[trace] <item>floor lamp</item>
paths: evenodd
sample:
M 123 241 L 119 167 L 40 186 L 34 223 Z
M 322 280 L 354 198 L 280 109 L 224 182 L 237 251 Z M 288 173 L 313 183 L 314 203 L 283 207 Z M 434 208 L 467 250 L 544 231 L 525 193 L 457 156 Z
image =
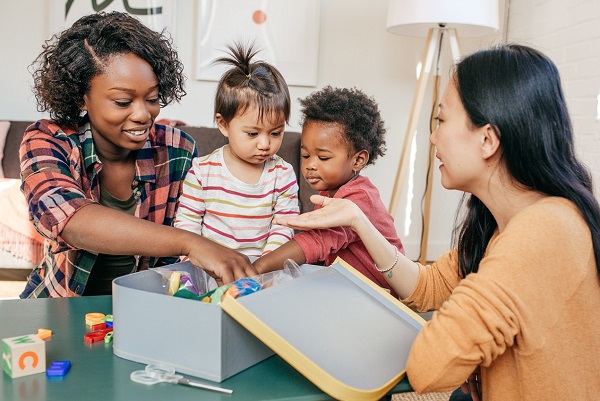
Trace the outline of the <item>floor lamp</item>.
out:
M 389 212 L 395 218 L 408 166 L 408 156 L 416 133 L 425 93 L 434 61 L 438 59 L 442 50 L 444 36 L 448 38 L 452 58 L 456 61 L 460 58 L 458 31 L 463 37 L 489 35 L 498 31 L 499 23 L 499 0 L 390 0 L 388 5 L 387 30 L 391 33 L 408 36 L 427 36 L 426 43 L 421 62 L 421 68 L 414 95 L 390 203 Z M 433 149 L 430 145 L 430 165 L 423 212 L 423 233 L 420 246 L 420 262 L 425 263 L 427 255 L 427 242 L 428 238 L 432 180 Z M 439 74 L 435 81 L 439 82 Z

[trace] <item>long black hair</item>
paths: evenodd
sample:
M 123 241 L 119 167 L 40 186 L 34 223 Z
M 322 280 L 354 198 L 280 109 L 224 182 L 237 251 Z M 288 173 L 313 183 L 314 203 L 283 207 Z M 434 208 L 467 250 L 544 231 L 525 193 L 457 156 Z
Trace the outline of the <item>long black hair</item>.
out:
M 500 139 L 503 160 L 509 173 L 515 181 L 527 188 L 552 196 L 563 197 L 573 202 L 579 209 L 591 232 L 597 268 L 600 274 L 600 208 L 593 194 L 592 179 L 588 170 L 578 159 L 574 149 L 574 135 L 557 68 L 550 59 L 538 51 L 529 47 L 513 44 L 503 44 L 490 49 L 478 51 L 466 57 L 456 65 L 453 78 L 462 102 L 473 125 L 479 127 L 490 124 Z M 459 263 L 464 276 L 477 270 L 491 237 L 497 227 L 497 223 L 485 205 L 475 195 L 468 195 L 467 210 L 457 239 Z
M 227 125 L 236 115 L 241 114 L 254 105 L 258 108 L 259 119 L 277 117 L 281 112 L 287 124 L 289 122 L 291 103 L 290 96 L 287 84 L 279 70 L 272 65 L 264 61 L 252 61 L 259 51 L 254 49 L 254 44 L 245 45 L 241 43 L 228 44 L 229 56 L 218 58 L 214 63 L 228 65 L 232 67 L 223 74 L 217 86 L 214 108 L 215 115 L 219 113 Z

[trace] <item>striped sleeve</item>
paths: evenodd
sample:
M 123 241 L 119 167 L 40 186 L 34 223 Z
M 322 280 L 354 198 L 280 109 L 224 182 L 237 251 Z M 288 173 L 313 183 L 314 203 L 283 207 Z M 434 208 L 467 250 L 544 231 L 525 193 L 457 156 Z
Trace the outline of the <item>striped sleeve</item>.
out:
M 192 165 L 184 180 L 182 193 L 179 200 L 179 204 L 174 224 L 175 227 L 199 234 L 199 236 L 202 232 L 203 217 L 205 212 L 205 205 L 202 184 L 200 178 L 200 169 L 202 165 L 202 158 L 196 158 L 192 161 Z
M 277 192 L 276 199 L 273 208 L 273 218 L 299 214 L 298 193 L 298 186 L 294 171 L 292 166 L 280 159 L 278 163 L 273 168 L 276 177 L 278 177 L 275 191 Z M 271 224 L 268 238 L 262 253 L 263 255 L 272 251 L 290 240 L 293 236 L 294 232 L 291 228 L 275 224 Z

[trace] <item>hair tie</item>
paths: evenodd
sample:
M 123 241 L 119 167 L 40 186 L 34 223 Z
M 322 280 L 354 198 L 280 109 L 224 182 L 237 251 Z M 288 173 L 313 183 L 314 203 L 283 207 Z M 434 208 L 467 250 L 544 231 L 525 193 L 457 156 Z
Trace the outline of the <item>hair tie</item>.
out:
M 251 74 L 250 73 L 246 75 L 247 79 L 250 79 L 251 78 Z

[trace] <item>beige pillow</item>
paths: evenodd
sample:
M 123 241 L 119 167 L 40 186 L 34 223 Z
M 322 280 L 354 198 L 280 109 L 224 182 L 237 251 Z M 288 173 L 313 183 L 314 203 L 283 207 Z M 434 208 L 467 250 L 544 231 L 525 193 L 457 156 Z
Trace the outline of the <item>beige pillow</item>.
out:
M 4 154 L 4 150 L 6 139 L 10 126 L 10 122 L 8 121 L 0 121 L 0 178 L 4 178 L 5 177 L 2 165 L 2 162 Z
M 20 180 L 1 178 L 0 183 L 0 221 L 0 248 L 10 253 L 17 258 L 27 260 L 37 264 L 41 259 L 43 252 L 43 245 L 44 239 L 35 229 L 32 223 L 29 219 L 27 203 L 23 194 L 20 190 Z

